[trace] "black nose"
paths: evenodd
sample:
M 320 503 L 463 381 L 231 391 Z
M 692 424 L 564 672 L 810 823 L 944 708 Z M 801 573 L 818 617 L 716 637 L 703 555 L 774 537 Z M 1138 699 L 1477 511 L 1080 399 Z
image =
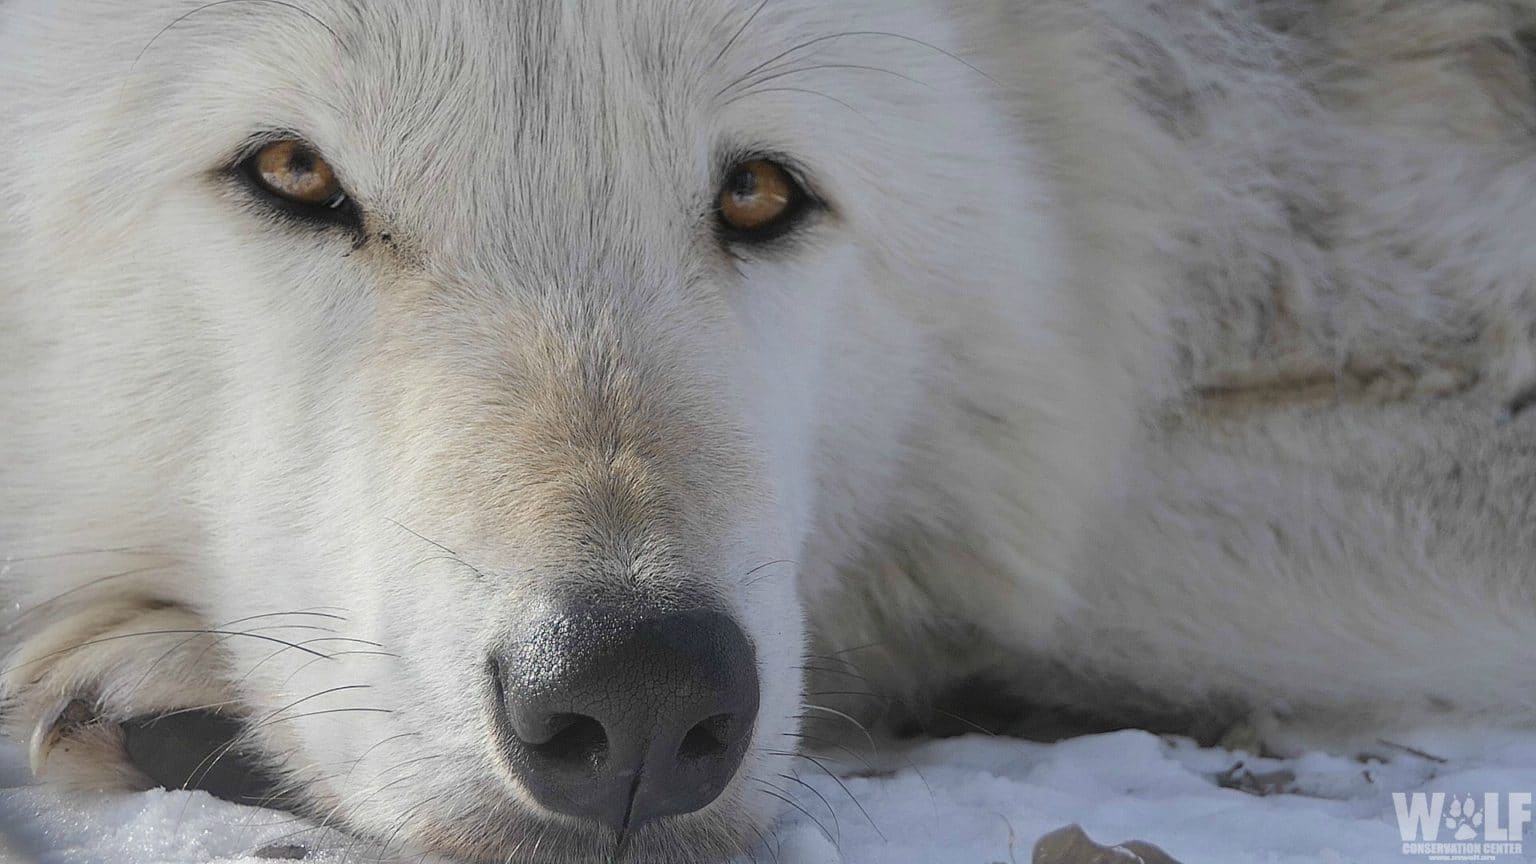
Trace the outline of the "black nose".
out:
M 715 800 L 734 777 L 750 738 L 759 705 L 759 688 L 752 644 L 731 617 L 715 611 L 693 610 L 644 615 L 617 608 L 590 607 L 553 616 L 537 624 L 527 638 L 509 647 L 492 663 L 509 761 L 539 803 L 555 812 L 591 819 L 623 833 L 654 819 L 697 811 Z

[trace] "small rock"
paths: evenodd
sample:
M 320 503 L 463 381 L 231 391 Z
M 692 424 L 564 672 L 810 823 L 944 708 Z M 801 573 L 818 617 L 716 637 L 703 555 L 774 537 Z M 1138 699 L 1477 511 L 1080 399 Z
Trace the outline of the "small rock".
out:
M 1033 852 L 1032 864 L 1180 864 L 1157 847 L 1141 842 L 1131 842 L 1112 847 L 1108 847 L 1097 844 L 1078 825 L 1072 825 L 1047 835 L 1038 841 Z
M 1245 767 L 1244 763 L 1238 762 L 1225 772 L 1216 776 L 1215 781 L 1221 788 L 1235 790 L 1259 797 L 1290 793 L 1295 789 L 1296 776 L 1292 771 L 1284 770 L 1261 773 L 1255 773 Z
M 310 850 L 304 846 L 296 845 L 271 845 L 258 850 L 253 853 L 255 858 L 266 860 L 303 860 L 308 857 Z

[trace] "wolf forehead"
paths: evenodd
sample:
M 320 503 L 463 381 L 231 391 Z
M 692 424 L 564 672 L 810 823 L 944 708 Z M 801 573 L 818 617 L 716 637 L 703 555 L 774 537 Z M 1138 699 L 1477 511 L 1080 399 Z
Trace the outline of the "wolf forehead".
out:
M 444 3 L 237 0 L 214 4 L 136 3 L 126 26 L 87 3 L 36 16 L 41 28 L 69 30 L 68 37 L 49 41 L 76 55 L 71 74 L 33 78 L 78 82 L 85 106 L 94 100 L 111 119 L 92 160 L 107 167 L 91 176 L 129 178 L 139 185 L 229 157 L 262 133 L 289 131 L 307 138 L 333 163 L 348 190 L 409 235 L 445 246 L 475 218 L 487 229 L 505 229 L 509 214 L 556 237 L 603 235 L 593 227 L 623 225 L 641 244 L 692 229 L 733 157 L 769 152 L 813 162 L 828 197 L 858 170 L 877 171 L 866 153 L 873 132 L 883 141 L 919 141 L 924 102 L 942 104 L 942 79 L 975 75 L 946 53 L 903 36 L 903 18 L 918 14 L 925 24 L 910 30 L 932 37 L 931 12 L 919 4 L 896 4 L 872 22 L 816 3 L 749 0 L 685 0 L 503 3 L 472 0 Z M 153 111 L 119 110 L 136 102 Z M 495 188 L 494 204 L 478 193 Z

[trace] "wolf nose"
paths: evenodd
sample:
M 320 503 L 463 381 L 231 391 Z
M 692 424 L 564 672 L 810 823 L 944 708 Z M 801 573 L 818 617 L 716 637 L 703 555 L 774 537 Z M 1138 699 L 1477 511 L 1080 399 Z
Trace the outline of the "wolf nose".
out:
M 717 798 L 736 774 L 749 741 L 758 710 L 759 688 L 753 647 L 739 626 L 728 615 L 704 609 L 641 615 L 619 608 L 590 607 L 549 617 L 535 626 L 528 638 L 508 648 L 492 661 L 507 758 L 522 782 L 542 806 L 567 815 L 591 819 L 623 833 L 657 818 L 699 811 Z

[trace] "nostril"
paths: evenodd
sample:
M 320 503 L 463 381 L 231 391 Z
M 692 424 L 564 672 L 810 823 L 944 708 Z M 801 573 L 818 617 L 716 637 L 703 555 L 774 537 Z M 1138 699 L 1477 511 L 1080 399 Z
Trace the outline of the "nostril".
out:
M 686 760 L 716 758 L 724 754 L 734 741 L 733 728 L 736 724 L 729 714 L 718 714 L 707 719 L 694 726 L 684 737 L 678 751 L 679 757 Z
M 494 653 L 489 664 L 497 737 L 507 768 L 540 805 L 557 813 L 589 819 L 621 833 L 662 818 L 701 811 L 718 799 L 737 777 L 755 727 L 760 702 L 754 647 L 730 615 L 707 608 L 639 614 L 633 609 L 581 606 L 536 622 L 511 651 Z
M 568 765 L 580 764 L 599 771 L 608 757 L 609 745 L 608 737 L 602 724 L 593 717 L 577 714 L 557 714 L 549 719 L 547 728 L 551 733 L 545 740 L 537 742 L 521 741 L 527 749 L 557 764 Z

